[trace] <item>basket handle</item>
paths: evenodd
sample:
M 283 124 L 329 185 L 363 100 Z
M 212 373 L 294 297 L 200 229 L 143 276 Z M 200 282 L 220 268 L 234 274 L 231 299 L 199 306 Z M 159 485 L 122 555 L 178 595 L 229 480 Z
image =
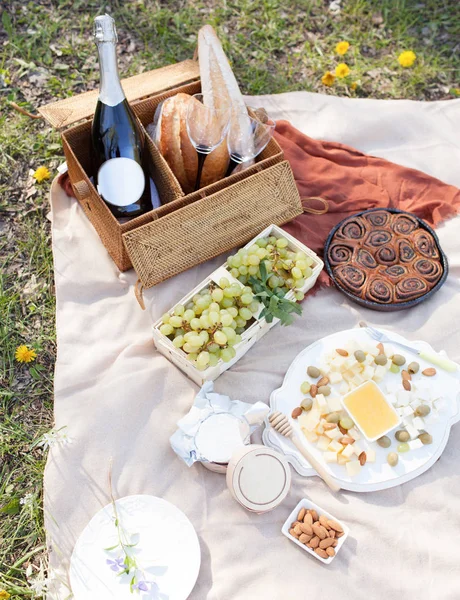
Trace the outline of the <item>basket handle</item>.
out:
M 329 210 L 329 203 L 325 198 L 319 197 L 313 196 L 315 197 L 301 197 L 301 203 L 304 213 L 319 215 L 326 214 Z M 320 202 L 324 207 L 320 209 L 316 208 L 306 205 L 311 201 L 316 201 Z
M 72 185 L 73 189 L 77 198 L 82 202 L 87 198 L 90 196 L 90 189 L 86 181 L 85 180 L 81 180 L 74 183 Z
M 144 287 L 140 279 L 137 279 L 136 284 L 135 282 L 134 290 L 135 296 L 142 310 L 145 310 L 145 303 L 143 297 L 143 293 Z

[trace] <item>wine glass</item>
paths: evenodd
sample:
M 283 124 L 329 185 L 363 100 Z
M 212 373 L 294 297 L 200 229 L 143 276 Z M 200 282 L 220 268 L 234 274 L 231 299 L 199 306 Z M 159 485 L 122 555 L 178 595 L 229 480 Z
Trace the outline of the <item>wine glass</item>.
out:
M 231 115 L 229 131 L 227 138 L 227 144 L 230 157 L 230 161 L 226 175 L 229 176 L 235 167 L 240 164 L 256 157 L 264 150 L 273 135 L 276 125 L 275 121 L 267 117 L 266 121 L 263 121 L 257 117 L 255 111 L 252 111 L 254 117 L 238 108 L 234 108 Z
M 198 154 L 198 164 L 197 175 L 195 185 L 195 191 L 199 189 L 203 167 L 206 158 L 222 141 L 227 133 L 229 125 L 231 110 L 231 106 L 226 98 L 214 96 L 214 100 L 220 108 L 215 108 L 207 106 L 203 103 L 203 94 L 194 94 L 189 102 L 186 117 L 186 126 L 189 137 Z

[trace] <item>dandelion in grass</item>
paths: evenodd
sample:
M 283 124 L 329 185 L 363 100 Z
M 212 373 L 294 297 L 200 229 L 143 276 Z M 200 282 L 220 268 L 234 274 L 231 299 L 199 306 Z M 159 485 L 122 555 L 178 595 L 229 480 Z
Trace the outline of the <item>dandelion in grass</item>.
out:
M 10 598 L 10 594 L 5 590 L 0 590 L 0 600 L 8 600 Z
M 335 79 L 335 75 L 329 71 L 327 71 L 323 76 L 321 80 L 323 84 L 324 85 L 329 87 L 333 85 Z
M 346 41 L 342 41 L 338 43 L 337 44 L 335 48 L 336 53 L 340 55 L 345 55 L 348 50 L 350 46 L 350 44 Z
M 399 55 L 398 60 L 399 63 L 402 67 L 407 68 L 411 67 L 414 63 L 416 59 L 416 54 L 412 51 L 404 51 Z
M 50 172 L 47 167 L 42 166 L 38 168 L 37 168 L 33 175 L 33 176 L 39 184 L 40 183 L 45 180 L 49 179 L 51 175 Z
M 36 359 L 37 354 L 34 350 L 25 345 L 22 345 L 17 348 L 15 353 L 15 357 L 17 361 L 23 363 L 27 363 L 31 362 Z
M 353 92 L 354 91 L 358 88 L 358 82 L 355 81 L 350 84 L 350 88 Z
M 347 64 L 343 63 L 341 63 L 336 67 L 335 72 L 335 76 L 339 78 L 343 78 L 347 77 L 350 73 L 350 69 Z

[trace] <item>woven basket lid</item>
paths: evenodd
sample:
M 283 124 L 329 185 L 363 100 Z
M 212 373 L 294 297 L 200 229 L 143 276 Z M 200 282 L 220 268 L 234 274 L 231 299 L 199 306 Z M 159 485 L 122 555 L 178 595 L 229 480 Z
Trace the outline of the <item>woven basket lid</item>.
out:
M 187 83 L 199 79 L 199 66 L 196 60 L 186 60 L 181 62 L 133 76 L 122 80 L 122 84 L 127 100 L 131 103 Z M 94 113 L 99 92 L 97 89 L 51 103 L 39 108 L 39 113 L 55 128 L 62 129 L 84 119 L 90 118 Z

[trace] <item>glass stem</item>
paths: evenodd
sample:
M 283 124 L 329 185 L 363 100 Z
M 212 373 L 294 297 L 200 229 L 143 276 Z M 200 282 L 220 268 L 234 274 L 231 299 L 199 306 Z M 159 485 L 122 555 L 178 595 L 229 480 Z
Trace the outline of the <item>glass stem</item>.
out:
M 228 177 L 232 172 L 237 165 L 241 163 L 236 162 L 233 158 L 230 158 L 230 159 L 227 171 L 225 177 Z
M 200 187 L 201 177 L 204 163 L 207 156 L 207 154 L 201 153 L 197 151 L 198 159 L 198 164 L 197 175 L 195 185 L 195 190 L 193 191 L 197 191 Z

